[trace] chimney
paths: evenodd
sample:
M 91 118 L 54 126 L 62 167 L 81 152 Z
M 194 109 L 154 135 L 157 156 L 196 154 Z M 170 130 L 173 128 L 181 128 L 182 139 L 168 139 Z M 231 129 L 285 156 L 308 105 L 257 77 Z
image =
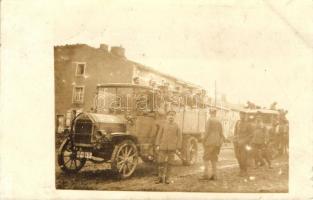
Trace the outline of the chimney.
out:
M 125 50 L 124 48 L 120 46 L 121 47 L 116 46 L 112 46 L 111 49 L 111 54 L 112 54 L 119 57 L 124 58 L 125 58 Z
M 102 44 L 104 43 L 100 44 L 100 45 L 99 49 L 104 50 L 102 51 L 108 52 L 108 45 L 106 44 Z

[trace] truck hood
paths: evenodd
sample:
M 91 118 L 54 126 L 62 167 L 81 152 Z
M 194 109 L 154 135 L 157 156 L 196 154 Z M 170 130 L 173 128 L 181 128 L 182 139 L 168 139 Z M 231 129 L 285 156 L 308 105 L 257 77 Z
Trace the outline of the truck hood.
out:
M 107 114 L 90 113 L 86 113 L 91 120 L 95 123 L 114 123 L 121 124 L 126 123 L 126 121 L 123 116 L 119 116 Z

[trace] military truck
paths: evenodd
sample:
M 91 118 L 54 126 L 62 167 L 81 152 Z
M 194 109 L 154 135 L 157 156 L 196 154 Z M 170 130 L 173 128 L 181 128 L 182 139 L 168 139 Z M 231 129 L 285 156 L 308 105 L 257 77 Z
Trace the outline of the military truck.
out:
M 165 113 L 169 110 L 174 110 L 176 113 L 176 120 L 183 134 L 183 147 L 177 154 L 184 165 L 191 165 L 196 163 L 198 152 L 198 143 L 205 130 L 205 125 L 208 115 L 208 109 L 205 105 L 193 106 L 188 105 L 189 97 L 185 98 L 174 92 L 140 85 L 111 83 L 97 86 L 97 94 L 95 98 L 95 107 L 94 112 L 85 112 L 78 114 L 72 122 L 70 131 L 67 137 L 63 142 L 59 149 L 58 156 L 58 164 L 63 171 L 67 173 L 76 173 L 84 166 L 87 161 L 100 164 L 103 163 L 109 163 L 112 169 L 122 178 L 127 178 L 131 176 L 136 169 L 140 157 L 145 162 L 155 162 L 157 154 L 154 148 L 154 141 L 157 133 L 165 118 Z

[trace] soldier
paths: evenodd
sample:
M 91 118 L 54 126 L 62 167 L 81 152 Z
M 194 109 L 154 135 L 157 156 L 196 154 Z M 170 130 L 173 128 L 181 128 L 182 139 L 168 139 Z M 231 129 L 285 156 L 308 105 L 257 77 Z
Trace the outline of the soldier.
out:
M 263 123 L 262 119 L 260 115 L 257 115 L 256 120 L 255 126 L 253 128 L 253 133 L 252 144 L 253 154 L 255 162 L 255 168 L 257 168 L 259 164 L 262 166 L 265 164 L 264 162 L 264 158 L 267 163 L 269 168 L 271 168 L 271 162 L 268 154 L 267 143 L 268 140 L 267 133 L 266 129 Z
M 239 164 L 240 170 L 239 176 L 243 176 L 247 175 L 248 155 L 251 149 L 250 145 L 249 145 L 252 138 L 252 130 L 251 123 L 249 123 L 246 119 L 242 117 L 242 119 L 236 124 L 235 131 L 234 135 L 235 135 L 237 140 L 236 141 L 238 146 L 237 147 L 235 150 L 235 155 L 236 153 Z M 241 114 L 241 116 L 244 116 L 244 114 Z
M 175 111 L 168 111 L 167 114 L 167 121 L 161 126 L 157 136 L 156 139 L 155 146 L 156 144 L 156 149 L 158 152 L 158 166 L 159 164 L 158 171 L 158 178 L 155 183 L 164 183 L 168 184 L 171 182 L 169 181 L 171 165 L 174 159 L 175 154 L 178 149 L 181 149 L 182 143 L 182 134 L 180 129 L 177 124 L 178 123 L 174 123 Z
M 283 140 L 283 150 L 284 154 L 288 154 L 289 146 L 289 121 L 286 119 L 284 119 L 284 125 Z
M 273 154 L 272 157 L 275 158 L 279 156 L 281 152 L 281 142 L 282 128 L 281 119 L 280 121 L 279 119 L 275 121 L 273 127 L 271 131 L 272 131 L 271 137 L 272 153 Z
M 240 124 L 241 123 L 245 121 L 245 117 L 246 117 L 245 113 L 241 111 L 239 114 L 240 114 L 240 119 L 236 122 L 235 126 L 234 135 L 233 146 L 234 144 L 234 150 L 235 156 L 239 164 L 239 152 L 238 137 L 238 131 Z
M 204 163 L 204 174 L 202 178 L 200 179 L 205 180 L 217 180 L 217 171 L 216 164 L 218 160 L 218 156 L 222 144 L 225 139 L 225 137 L 223 134 L 222 125 L 220 121 L 216 118 L 216 111 L 217 110 L 214 109 L 210 110 L 210 119 L 207 121 L 205 134 L 203 138 L 204 153 L 203 157 Z M 213 176 L 209 177 L 209 162 L 211 162 L 212 168 L 212 175 Z
M 285 144 L 284 140 L 287 130 L 287 124 L 285 119 L 283 118 L 282 117 L 279 121 L 278 130 L 277 141 L 278 139 L 277 143 L 280 145 L 278 145 L 279 149 L 279 155 L 283 155 L 285 151 Z

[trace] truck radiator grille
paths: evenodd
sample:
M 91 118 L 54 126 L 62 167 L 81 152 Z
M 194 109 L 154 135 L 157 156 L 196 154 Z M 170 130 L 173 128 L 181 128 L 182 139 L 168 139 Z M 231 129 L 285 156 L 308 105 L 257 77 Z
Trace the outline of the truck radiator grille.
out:
M 91 121 L 87 120 L 80 120 L 75 123 L 74 137 L 74 142 L 77 143 L 91 143 L 91 139 L 92 125 Z

